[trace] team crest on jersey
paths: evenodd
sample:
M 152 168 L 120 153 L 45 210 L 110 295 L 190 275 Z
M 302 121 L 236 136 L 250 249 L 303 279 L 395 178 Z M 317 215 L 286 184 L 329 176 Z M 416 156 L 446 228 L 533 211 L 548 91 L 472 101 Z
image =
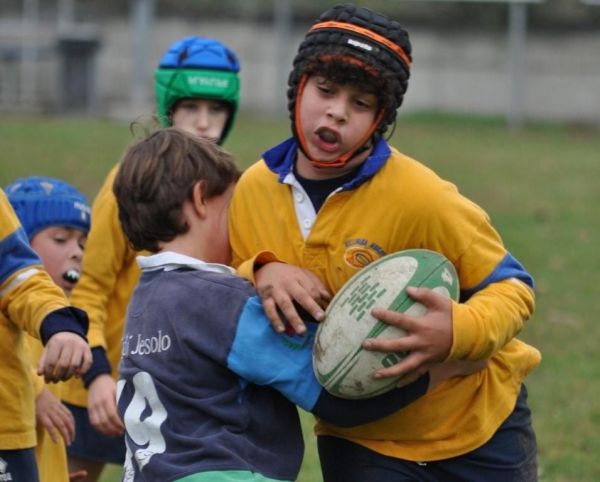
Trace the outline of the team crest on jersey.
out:
M 347 240 L 345 244 L 344 260 L 346 264 L 354 268 L 359 269 L 363 268 L 372 262 L 386 255 L 386 252 L 377 244 L 362 238 Z

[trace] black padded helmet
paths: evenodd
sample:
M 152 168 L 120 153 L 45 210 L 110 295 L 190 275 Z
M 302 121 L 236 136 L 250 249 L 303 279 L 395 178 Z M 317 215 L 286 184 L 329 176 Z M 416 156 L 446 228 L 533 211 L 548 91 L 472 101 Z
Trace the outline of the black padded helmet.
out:
M 379 79 L 382 87 L 378 94 L 381 109 L 379 123 L 374 129 L 373 134 L 380 137 L 395 119 L 397 110 L 401 105 L 408 86 L 412 57 L 408 32 L 396 21 L 390 19 L 384 15 L 365 8 L 347 4 L 335 6 L 325 11 L 313 25 L 298 49 L 288 81 L 288 103 L 293 133 L 297 137 L 296 117 L 295 113 L 299 87 L 303 78 L 312 73 L 313 66 L 318 63 L 335 61 L 352 63 L 361 66 L 370 75 Z

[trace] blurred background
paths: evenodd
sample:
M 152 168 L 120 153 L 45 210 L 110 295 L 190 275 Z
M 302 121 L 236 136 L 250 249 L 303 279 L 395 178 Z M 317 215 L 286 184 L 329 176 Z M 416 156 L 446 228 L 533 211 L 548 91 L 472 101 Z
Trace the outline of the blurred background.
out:
M 398 20 L 410 32 L 414 57 L 409 88 L 389 143 L 433 168 L 489 213 L 509 249 L 536 278 L 537 311 L 519 336 L 542 350 L 543 362 L 527 380 L 539 449 L 539 475 L 542 482 L 600 482 L 600 300 L 597 276 L 600 258 L 600 0 L 358 0 L 354 3 L 376 9 Z M 65 179 L 81 189 L 92 202 L 103 180 L 132 139 L 129 123 L 154 111 L 153 70 L 170 43 L 187 35 L 214 36 L 238 52 L 242 66 L 241 112 L 225 145 L 246 168 L 266 149 L 290 135 L 286 95 L 287 78 L 295 51 L 309 26 L 321 12 L 338 2 L 318 0 L 0 0 L 0 183 L 1 187 L 21 176 L 44 175 Z M 310 415 L 302 413 L 307 454 L 298 482 L 319 482 L 321 477 Z M 120 467 L 109 466 L 101 482 L 120 481 Z
M 153 107 L 152 72 L 159 57 L 172 41 L 191 33 L 220 39 L 239 53 L 242 61 L 242 108 L 259 115 L 281 114 L 285 109 L 285 83 L 296 47 L 311 22 L 331 3 L 318 0 L 4 0 L 0 1 L 0 112 L 31 112 L 66 115 L 87 115 L 129 119 L 133 113 L 150 112 Z M 526 119 L 563 120 L 600 124 L 600 0 L 364 0 L 355 3 L 374 8 L 399 20 L 411 33 L 415 58 L 409 93 L 404 107 L 405 111 L 428 110 L 503 115 L 512 127 L 519 127 Z

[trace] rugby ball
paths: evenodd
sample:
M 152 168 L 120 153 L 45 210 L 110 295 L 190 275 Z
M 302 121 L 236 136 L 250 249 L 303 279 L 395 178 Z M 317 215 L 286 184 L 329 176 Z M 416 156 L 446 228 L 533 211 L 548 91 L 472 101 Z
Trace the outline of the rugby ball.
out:
M 336 396 L 351 399 L 369 398 L 390 390 L 397 385 L 399 378 L 374 379 L 373 371 L 398 363 L 405 355 L 404 353 L 389 353 L 365 350 L 361 345 L 366 338 L 394 338 L 404 336 L 405 332 L 398 328 L 379 321 L 370 314 L 374 307 L 380 307 L 416 316 L 422 316 L 426 310 L 425 306 L 413 300 L 406 292 L 407 287 L 426 287 L 457 301 L 459 294 L 458 276 L 454 267 L 444 256 L 433 251 L 421 249 L 413 249 L 393 253 L 369 264 L 347 281 L 328 306 L 325 320 L 320 324 L 316 333 L 313 355 L 313 368 L 318 381 L 327 391 Z

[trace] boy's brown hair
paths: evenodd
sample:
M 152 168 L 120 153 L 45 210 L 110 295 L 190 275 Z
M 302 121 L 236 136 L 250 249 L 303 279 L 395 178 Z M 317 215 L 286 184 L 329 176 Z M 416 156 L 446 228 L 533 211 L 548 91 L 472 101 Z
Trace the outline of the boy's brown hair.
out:
M 189 228 L 182 216 L 182 206 L 187 199 L 191 199 L 194 185 L 199 181 L 204 181 L 203 195 L 207 200 L 223 194 L 231 184 L 236 182 L 241 174 L 233 156 L 215 144 L 174 128 L 167 128 L 158 130 L 142 140 L 136 142 L 129 147 L 122 158 L 113 187 L 119 210 L 119 219 L 123 230 L 131 245 L 137 250 L 159 251 L 159 243 L 173 240 L 178 235 L 185 233 Z

